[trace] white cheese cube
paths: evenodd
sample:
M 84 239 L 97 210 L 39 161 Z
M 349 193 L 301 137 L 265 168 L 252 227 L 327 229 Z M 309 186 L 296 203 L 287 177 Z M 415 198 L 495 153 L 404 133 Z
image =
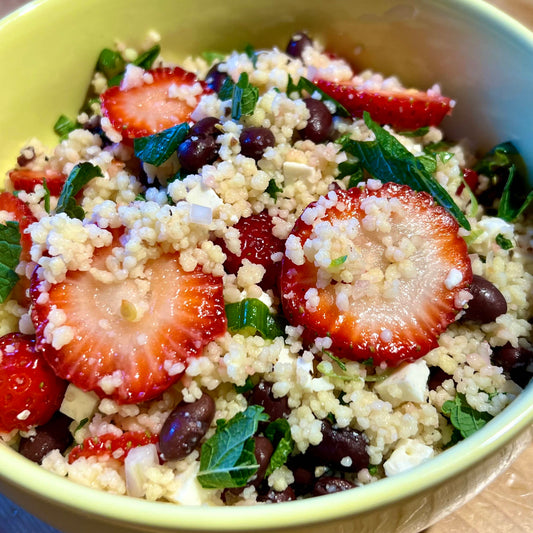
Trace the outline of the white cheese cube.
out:
M 288 161 L 283 163 L 283 173 L 285 178 L 284 183 L 287 185 L 292 185 L 297 182 L 302 181 L 309 181 L 310 184 L 315 172 L 313 168 L 305 164 L 294 162 L 290 162 Z
M 60 408 L 60 412 L 71 418 L 78 423 L 85 419 L 90 419 L 96 410 L 100 398 L 93 392 L 86 392 L 78 388 L 72 384 L 69 384 L 67 388 Z
M 383 466 L 387 477 L 395 475 L 408 470 L 420 464 L 433 456 L 434 452 L 432 448 L 424 444 L 412 439 L 406 439 L 401 442 L 392 453 L 388 460 L 384 462 Z
M 157 451 L 155 444 L 148 444 L 148 445 L 136 447 L 131 449 L 125 459 L 124 466 L 126 482 L 127 495 L 135 497 L 142 498 L 145 494 L 144 484 L 146 480 L 145 470 L 154 466 L 159 465 L 159 461 Z
M 189 203 L 211 208 L 213 210 L 220 206 L 223 203 L 222 200 L 212 188 L 206 187 L 200 183 L 198 183 L 188 192 L 185 199 Z
M 374 391 L 385 401 L 390 402 L 394 407 L 404 402 L 408 402 L 421 403 L 425 401 L 428 391 L 427 384 L 430 372 L 425 361 L 420 358 L 418 361 L 402 366 L 383 381 L 378 383 L 374 387 Z
M 172 493 L 168 494 L 168 498 L 172 501 L 184 505 L 205 505 L 205 500 L 206 490 L 202 488 L 197 479 L 197 476 L 199 468 L 199 464 L 196 460 L 181 473 L 176 475 L 174 481 L 173 486 L 175 489 Z

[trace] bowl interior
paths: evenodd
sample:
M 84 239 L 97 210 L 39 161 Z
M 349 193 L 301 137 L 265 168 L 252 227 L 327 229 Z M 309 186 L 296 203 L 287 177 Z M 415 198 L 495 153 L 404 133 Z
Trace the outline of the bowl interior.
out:
M 38 0 L 0 22 L 0 67 L 2 71 L 0 127 L 5 136 L 0 146 L 0 176 L 13 166 L 20 146 L 33 135 L 52 145 L 57 141 L 51 127 L 61 113 L 74 117 L 83 99 L 99 51 L 117 38 L 133 46 L 141 44 L 150 29 L 161 33 L 163 53 L 172 60 L 207 50 L 227 51 L 253 43 L 256 48 L 277 45 L 283 47 L 292 32 L 303 29 L 323 40 L 329 49 L 351 59 L 360 68 L 371 67 L 386 74 L 397 74 L 405 83 L 426 88 L 439 81 L 444 93 L 458 100 L 453 116 L 443 124 L 449 135 L 458 139 L 466 136 L 481 152 L 500 142 L 512 140 L 524 156 L 533 184 L 533 145 L 530 138 L 533 119 L 530 92 L 533 82 L 533 36 L 527 30 L 490 6 L 474 0 L 360 0 L 354 3 L 347 0 L 272 0 L 268 2 L 250 2 L 246 0 L 203 1 L 201 9 L 195 0 L 87 0 L 79 3 L 66 0 Z M 434 485 L 478 462 L 526 429 L 533 421 L 533 386 L 529 387 L 508 409 L 472 437 L 412 472 L 360 489 L 355 499 L 348 493 L 283 505 L 274 512 L 267 506 L 235 509 L 203 509 L 183 508 L 103 494 L 56 477 L 6 449 L 0 449 L 3 479 L 68 508 L 73 500 L 82 511 L 132 523 L 187 529 L 248 530 L 326 520 L 377 508 Z

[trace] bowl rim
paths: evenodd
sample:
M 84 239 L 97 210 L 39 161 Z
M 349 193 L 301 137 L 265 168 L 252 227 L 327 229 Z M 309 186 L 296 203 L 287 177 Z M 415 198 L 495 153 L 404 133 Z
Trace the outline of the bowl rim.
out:
M 336 520 L 377 509 L 383 505 L 397 502 L 439 485 L 484 460 L 533 425 L 533 381 L 509 406 L 476 433 L 435 457 L 411 470 L 357 489 L 357 498 L 353 498 L 352 490 L 323 497 L 289 502 L 277 507 L 273 514 L 269 505 L 241 506 L 238 513 L 231 507 L 218 507 L 202 506 L 200 514 L 197 506 L 185 506 L 164 502 L 154 502 L 109 493 L 81 485 L 52 473 L 26 459 L 5 445 L 0 445 L 1 478 L 16 487 L 43 500 L 121 524 L 152 527 L 187 529 L 194 531 L 248 531 L 307 525 Z M 430 4 L 437 4 L 450 10 L 458 10 L 496 26 L 510 38 L 521 43 L 533 52 L 533 32 L 504 12 L 482 0 L 425 0 Z M 70 0 L 33 0 L 0 20 L 0 36 L 3 28 L 44 4 L 66 5 Z M 35 487 L 46 487 L 46 492 L 39 490 Z

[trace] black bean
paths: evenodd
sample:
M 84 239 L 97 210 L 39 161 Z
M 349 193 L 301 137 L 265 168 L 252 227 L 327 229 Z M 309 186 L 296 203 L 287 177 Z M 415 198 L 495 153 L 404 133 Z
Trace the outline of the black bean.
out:
M 356 487 L 354 484 L 347 480 L 335 477 L 325 476 L 318 479 L 315 484 L 312 492 L 313 496 L 321 496 L 351 489 Z
M 304 101 L 310 114 L 310 117 L 304 129 L 298 131 L 300 131 L 301 138 L 306 139 L 318 144 L 325 141 L 329 136 L 332 123 L 332 116 L 328 108 L 322 101 L 312 98 L 305 98 Z
M 316 464 L 327 465 L 339 470 L 355 472 L 367 467 L 369 463 L 369 457 L 366 449 L 367 443 L 366 437 L 360 431 L 350 428 L 335 429 L 329 421 L 325 420 L 322 423 L 322 430 L 323 440 L 317 445 L 309 446 L 306 454 L 314 460 Z M 347 463 L 343 465 L 341 462 L 345 457 L 349 458 Z
M 529 365 L 533 363 L 533 352 L 523 347 L 514 347 L 508 342 L 505 346 L 494 348 L 491 360 L 494 365 L 502 367 L 504 371 L 508 374 L 513 381 L 523 388 L 529 383 L 533 376 L 528 370 Z
M 211 67 L 206 76 L 205 81 L 207 86 L 213 91 L 218 93 L 224 82 L 228 77 L 228 73 L 219 71 L 220 63 L 216 63 Z
M 25 438 L 21 438 L 19 446 L 19 453 L 36 463 L 40 463 L 44 457 L 51 451 L 57 449 L 62 453 L 71 445 L 73 439 L 69 429 L 72 419 L 61 413 L 57 412 L 47 423 L 36 428 L 36 434 L 30 437 Z
M 260 381 L 252 390 L 248 398 L 248 402 L 253 405 L 258 405 L 263 407 L 265 412 L 269 415 L 271 422 L 279 418 L 288 418 L 291 411 L 288 405 L 288 399 L 286 396 L 278 398 L 274 398 L 272 391 L 272 384 L 265 381 Z
M 275 139 L 273 133 L 268 128 L 258 127 L 250 127 L 242 130 L 239 140 L 241 147 L 241 153 L 247 157 L 249 157 L 257 161 L 262 158 L 265 151 L 268 147 L 273 147 L 275 143 Z
M 468 308 L 466 309 L 462 319 L 485 323 L 493 322 L 497 317 L 507 312 L 507 304 L 505 298 L 502 294 L 491 282 L 480 276 L 474 274 L 472 283 L 469 289 L 473 297 L 468 303 Z
M 17 164 L 21 167 L 23 167 L 27 165 L 34 160 L 36 156 L 34 148 L 31 146 L 23 149 L 17 159 Z
M 304 49 L 308 46 L 312 46 L 313 42 L 308 35 L 302 32 L 298 32 L 292 36 L 286 48 L 286 53 L 291 56 L 297 58 L 301 57 Z
M 263 480 L 274 450 L 273 446 L 269 439 L 263 436 L 254 436 L 255 446 L 255 457 L 259 467 L 250 484 L 258 487 Z
M 299 495 L 309 494 L 312 490 L 315 480 L 316 480 L 315 473 L 314 461 L 309 459 L 306 454 L 302 454 L 291 457 L 287 463 L 287 467 L 293 472 L 294 480 L 292 486 L 298 496 Z
M 189 137 L 195 136 L 199 136 L 208 135 L 216 137 L 221 133 L 219 129 L 218 130 L 216 126 L 220 124 L 219 120 L 214 117 L 205 117 L 194 124 L 191 128 L 189 133 Z
M 194 172 L 203 166 L 212 162 L 217 158 L 218 152 L 218 147 L 213 136 L 191 136 L 185 139 L 179 146 L 177 152 L 179 161 L 182 167 L 187 171 Z
M 162 428 L 159 439 L 160 450 L 165 460 L 181 459 L 187 456 L 199 446 L 201 440 L 209 428 L 215 414 L 215 404 L 213 400 L 209 395 L 204 393 L 201 398 L 191 403 L 181 402 L 170 414 L 166 420 Z
M 269 503 L 279 503 L 296 500 L 296 496 L 294 491 L 291 487 L 287 487 L 284 491 L 278 492 L 272 489 L 269 490 L 266 494 L 262 494 L 258 496 L 257 500 L 260 502 Z
M 430 367 L 430 374 L 428 382 L 428 388 L 431 390 L 436 390 L 438 386 L 441 386 L 444 381 L 452 377 L 439 367 Z

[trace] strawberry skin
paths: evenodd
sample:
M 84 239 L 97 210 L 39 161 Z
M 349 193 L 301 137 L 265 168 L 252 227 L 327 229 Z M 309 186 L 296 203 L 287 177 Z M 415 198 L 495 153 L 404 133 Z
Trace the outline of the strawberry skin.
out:
M 346 191 L 337 190 L 333 205 L 327 206 L 323 215 L 313 224 L 305 223 L 307 209 L 296 223 L 290 239 L 297 238 L 304 248 L 316 238 L 316 224 L 329 223 L 337 233 L 344 231 L 341 225 L 349 221 L 358 227 L 355 237 L 351 237 L 351 253 L 360 258 L 355 278 L 348 282 L 334 278 L 326 284 L 317 283 L 319 268 L 315 264 L 319 257 L 298 259 L 292 256 L 299 264 L 284 256 L 281 277 L 282 306 L 287 320 L 293 325 L 304 326 L 305 339 L 330 336 L 332 343 L 331 350 L 339 356 L 360 361 L 372 358 L 375 364 L 397 365 L 403 361 L 415 360 L 437 346 L 437 337 L 453 321 L 461 306 L 461 291 L 467 289 L 472 279 L 471 265 L 465 241 L 458 235 L 459 225 L 446 210 L 436 205 L 429 194 L 414 191 L 407 186 L 389 183 L 376 190 L 353 188 Z M 391 271 L 391 245 L 400 248 L 399 243 L 407 243 L 411 246 L 408 258 L 413 269 L 411 274 L 395 278 L 396 290 L 391 293 L 383 289 Z M 384 200 L 397 206 L 390 218 L 390 230 L 382 233 L 368 224 L 368 205 Z M 341 289 L 354 289 L 356 296 L 350 298 L 348 308 L 339 307 L 337 296 Z M 317 291 L 311 306 L 308 298 L 310 289 Z M 315 208 L 320 200 L 307 208 Z M 376 281 L 376 272 L 383 274 Z
M 30 254 L 32 243 L 31 237 L 25 230 L 33 223 L 37 221 L 30 208 L 26 203 L 9 192 L 2 192 L 0 195 L 0 211 L 5 211 L 11 215 L 7 218 L 3 217 L 4 221 L 8 219 L 19 223 L 19 229 L 21 237 L 20 243 L 22 247 L 20 259 L 26 261 L 30 261 Z
M 144 278 L 107 283 L 96 280 L 90 272 L 70 271 L 64 281 L 50 287 L 47 298 L 41 298 L 41 284 L 35 275 L 29 292 L 33 302 L 32 317 L 36 331 L 38 347 L 45 350 L 45 357 L 57 374 L 84 390 L 91 390 L 103 397 L 110 397 L 121 403 L 135 403 L 156 397 L 178 380 L 183 370 L 188 358 L 198 356 L 206 345 L 226 331 L 222 281 L 198 268 L 192 272 L 185 272 L 180 265 L 178 254 L 168 254 L 147 263 Z M 54 310 L 64 311 L 66 319 L 64 324 L 73 340 L 55 343 L 56 349 L 51 348 L 49 334 L 50 313 Z M 93 259 L 93 266 L 102 265 L 110 254 L 110 249 L 99 249 Z
M 14 190 L 23 191 L 30 193 L 34 192 L 35 186 L 43 184 L 46 178 L 46 185 L 52 196 L 59 196 L 66 181 L 66 176 L 59 172 L 49 169 L 41 171 L 32 170 L 23 168 L 11 170 L 8 175 Z
M 191 86 L 197 83 L 201 83 L 204 93 L 212 92 L 203 83 L 199 81 L 194 74 L 177 67 L 173 68 L 157 68 L 146 72 L 152 75 L 153 83 L 146 83 L 140 86 L 124 89 L 120 86 L 111 87 L 101 95 L 102 114 L 108 118 L 115 129 L 124 137 L 132 139 L 157 133 L 176 125 L 188 121 L 201 96 L 196 96 L 195 104 L 191 106 L 187 101 L 169 95 L 172 86 Z
M 216 241 L 222 248 L 227 257 L 224 265 L 226 272 L 236 275 L 244 259 L 248 259 L 251 263 L 262 265 L 267 270 L 260 284 L 264 290 L 271 289 L 277 286 L 281 268 L 281 261 L 273 262 L 272 255 L 284 251 L 284 241 L 274 236 L 272 232 L 273 226 L 272 219 L 266 210 L 262 212 L 240 219 L 233 227 L 239 230 L 240 234 L 241 252 L 240 256 L 230 252 L 222 239 Z
M 0 432 L 9 432 L 14 429 L 27 430 L 33 426 L 45 424 L 60 407 L 68 383 L 56 376 L 44 359 L 42 355 L 35 350 L 35 338 L 18 333 L 10 333 L 0 338 L 0 389 L 3 393 L 0 397 Z
M 318 87 L 345 107 L 354 117 L 361 118 L 364 111 L 369 112 L 373 120 L 382 125 L 388 124 L 398 131 L 414 130 L 429 126 L 437 126 L 441 123 L 445 116 L 451 114 L 454 103 L 450 98 L 412 89 L 405 89 L 401 91 L 389 91 L 359 88 L 347 83 L 339 83 L 320 79 L 313 81 Z
M 71 464 L 78 459 L 82 457 L 88 458 L 95 456 L 101 457 L 108 456 L 116 459 L 123 463 L 130 450 L 136 447 L 151 444 L 156 444 L 160 436 L 138 431 L 128 431 L 119 436 L 110 433 L 102 435 L 98 437 L 91 437 L 84 440 L 83 444 L 74 447 L 70 452 L 68 456 L 68 462 Z

